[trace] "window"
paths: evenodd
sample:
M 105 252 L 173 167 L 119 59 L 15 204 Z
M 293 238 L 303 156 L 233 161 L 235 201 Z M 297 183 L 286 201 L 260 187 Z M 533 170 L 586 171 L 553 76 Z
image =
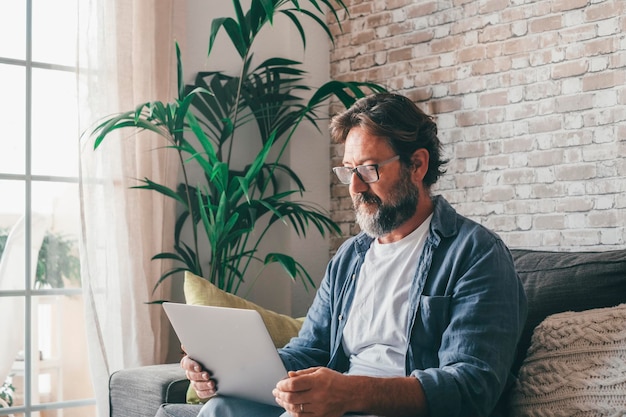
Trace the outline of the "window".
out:
M 89 374 L 78 252 L 79 217 L 78 182 L 78 137 L 75 65 L 76 61 L 77 0 L 18 0 L 2 2 L 0 18 L 0 113 L 3 117 L 0 138 L 0 276 L 0 415 L 28 416 L 95 416 L 95 402 Z

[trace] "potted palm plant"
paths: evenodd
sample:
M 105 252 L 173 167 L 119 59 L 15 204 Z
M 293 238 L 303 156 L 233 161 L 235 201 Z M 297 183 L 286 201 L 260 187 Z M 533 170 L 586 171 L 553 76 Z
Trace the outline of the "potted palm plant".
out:
M 125 128 L 153 131 L 166 138 L 181 162 L 183 182 L 174 190 L 145 177 L 137 187 L 155 191 L 177 200 L 181 208 L 175 227 L 175 243 L 172 250 L 155 255 L 153 259 L 174 259 L 177 265 L 158 280 L 157 287 L 165 278 L 182 271 L 190 271 L 228 292 L 237 293 L 251 265 L 262 265 L 256 271 L 271 263 L 279 263 L 293 280 L 298 280 L 306 286 L 314 285 L 309 275 L 299 262 L 287 254 L 274 252 L 259 258 L 259 245 L 272 227 L 279 222 L 292 226 L 299 236 L 305 236 L 309 228 L 314 227 L 320 234 L 339 233 L 339 228 L 322 209 L 311 203 L 298 200 L 305 188 L 294 169 L 280 161 L 298 126 L 304 121 L 314 125 L 328 114 L 320 114 L 323 104 L 334 98 L 346 106 L 370 92 L 384 90 L 378 84 L 331 81 L 317 88 L 307 85 L 302 63 L 284 58 L 270 58 L 254 66 L 253 53 L 254 42 L 262 28 L 271 24 L 278 15 L 286 16 L 297 28 L 304 49 L 306 45 L 306 35 L 301 22 L 302 17 L 313 19 L 333 39 L 329 26 L 317 14 L 301 7 L 297 0 L 251 0 L 249 10 L 244 11 L 240 0 L 233 0 L 236 17 L 222 17 L 212 20 L 208 52 L 209 58 L 218 35 L 223 28 L 242 61 L 238 75 L 228 75 L 221 71 L 199 73 L 192 85 L 184 85 L 180 50 L 176 44 L 178 72 L 178 97 L 171 103 L 149 102 L 140 104 L 135 109 L 108 117 L 89 132 L 94 138 L 94 149 L 98 147 L 112 131 Z M 233 169 L 234 141 L 255 141 L 260 150 L 241 170 Z M 330 0 L 308 0 L 309 4 L 322 13 L 321 5 L 329 9 L 333 19 L 339 22 L 338 16 Z M 256 124 L 257 136 L 237 135 L 243 125 Z M 203 181 L 193 182 L 190 173 L 192 167 L 202 172 Z M 190 225 L 192 237 L 185 240 L 182 232 L 185 225 Z M 200 247 L 200 240 L 208 242 L 209 248 L 203 251 Z M 348 12 L 343 0 L 337 0 L 337 6 Z M 308 90 L 310 97 L 307 101 L 299 94 Z M 285 190 L 284 182 L 296 185 Z

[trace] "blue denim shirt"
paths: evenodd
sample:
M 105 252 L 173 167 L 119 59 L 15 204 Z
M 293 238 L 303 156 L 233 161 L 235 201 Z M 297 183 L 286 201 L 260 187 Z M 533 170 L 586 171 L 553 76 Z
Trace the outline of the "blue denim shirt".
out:
M 526 298 L 509 250 L 496 234 L 457 213 L 441 196 L 433 198 L 435 208 L 425 247 L 416 267 L 410 294 L 409 318 L 406 330 L 409 342 L 406 358 L 406 375 L 414 376 L 422 383 L 431 417 L 489 416 L 503 391 L 514 380 L 510 370 L 515 355 L 516 345 L 526 318 Z M 279 353 L 288 370 L 294 370 L 317 366 L 326 366 L 341 372 L 348 371 L 349 360 L 342 347 L 342 336 L 355 291 L 355 285 L 367 251 L 373 239 L 362 233 L 344 242 L 326 268 L 326 273 L 298 336 L 292 339 Z

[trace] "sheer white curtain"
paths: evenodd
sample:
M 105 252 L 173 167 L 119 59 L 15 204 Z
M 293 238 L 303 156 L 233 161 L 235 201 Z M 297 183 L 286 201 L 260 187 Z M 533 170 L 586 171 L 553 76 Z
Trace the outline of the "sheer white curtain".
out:
M 108 377 L 114 370 L 163 362 L 167 353 L 167 322 L 159 305 L 146 305 L 148 301 L 169 298 L 169 285 L 161 285 L 153 295 L 153 287 L 163 272 L 171 267 L 169 263 L 150 260 L 153 255 L 172 248 L 175 208 L 172 201 L 153 191 L 132 189 L 138 178 L 145 178 L 174 187 L 177 182 L 178 164 L 173 152 L 165 148 L 166 142 L 150 133 L 138 134 L 130 128 L 107 138 L 100 148 L 93 150 L 93 141 L 86 137 L 81 138 L 81 168 L 80 179 L 82 228 L 81 257 L 83 284 L 88 320 L 88 333 L 90 362 L 100 417 L 108 416 Z M 100 118 L 119 112 L 134 109 L 137 104 L 149 101 L 172 101 L 176 95 L 176 74 L 174 41 L 182 35 L 180 18 L 184 16 L 185 2 L 181 0 L 81 0 L 79 15 L 79 94 L 81 99 L 80 124 L 83 131 Z

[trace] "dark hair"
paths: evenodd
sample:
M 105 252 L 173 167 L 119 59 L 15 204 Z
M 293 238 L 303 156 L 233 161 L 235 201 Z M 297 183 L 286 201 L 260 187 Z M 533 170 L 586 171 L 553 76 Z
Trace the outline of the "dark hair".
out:
M 402 162 L 407 165 L 411 165 L 411 157 L 417 149 L 426 149 L 429 153 L 429 165 L 428 170 L 423 180 L 424 186 L 428 188 L 435 183 L 445 171 L 443 167 L 448 161 L 442 159 L 442 146 L 437 134 L 437 127 L 432 118 L 421 110 L 408 98 L 399 94 L 387 93 L 378 93 L 359 99 L 349 109 L 333 117 L 330 124 L 330 133 L 333 140 L 338 143 L 344 143 L 350 130 L 355 127 L 361 127 L 372 135 L 385 138 L 393 150 L 399 155 Z

